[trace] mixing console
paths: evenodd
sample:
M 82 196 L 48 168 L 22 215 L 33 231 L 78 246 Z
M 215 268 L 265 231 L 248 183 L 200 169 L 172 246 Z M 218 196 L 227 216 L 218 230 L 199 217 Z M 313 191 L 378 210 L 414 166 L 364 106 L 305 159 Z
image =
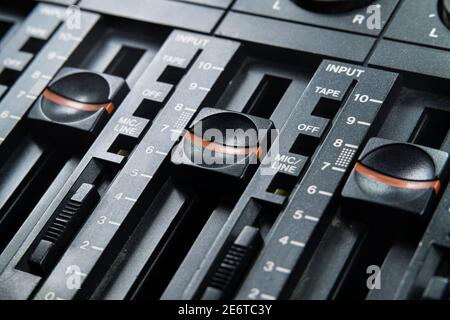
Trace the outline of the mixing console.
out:
M 450 0 L 58 0 L 36 1 L 3 1 L 0 7 L 0 299 L 16 300 L 131 299 L 194 300 L 448 300 L 450 291 L 450 191 L 448 184 L 450 166 Z

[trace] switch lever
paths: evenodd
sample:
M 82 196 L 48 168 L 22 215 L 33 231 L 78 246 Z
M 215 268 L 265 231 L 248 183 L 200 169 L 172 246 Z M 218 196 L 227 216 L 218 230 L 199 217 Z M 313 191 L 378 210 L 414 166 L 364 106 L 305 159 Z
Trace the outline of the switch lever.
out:
M 99 199 L 99 195 L 93 184 L 83 183 L 73 195 L 58 208 L 58 213 L 47 226 L 43 235 L 37 245 L 34 249 L 29 259 L 29 265 L 32 271 L 40 275 L 47 274 L 52 266 L 60 255 L 61 250 L 72 238 L 85 216 L 89 213 L 93 206 Z
M 240 276 L 242 276 L 244 272 L 256 253 L 262 243 L 262 239 L 258 228 L 246 226 L 241 232 L 224 256 L 212 276 L 205 291 L 202 296 L 201 300 L 216 300 L 229 298 L 229 296 L 233 291 L 236 286 Z

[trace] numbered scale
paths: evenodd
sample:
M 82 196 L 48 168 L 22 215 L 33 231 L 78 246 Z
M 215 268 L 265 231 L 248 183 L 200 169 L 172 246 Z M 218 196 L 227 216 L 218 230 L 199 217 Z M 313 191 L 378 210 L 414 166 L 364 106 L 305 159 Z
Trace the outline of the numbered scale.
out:
M 0 54 L 0 59 L 10 64 L 2 66 L 21 70 L 30 64 L 17 80 L 14 86 L 5 95 L 0 103 L 0 147 L 14 130 L 19 122 L 36 100 L 49 82 L 97 23 L 100 17 L 96 14 L 85 12 L 80 12 L 80 28 L 73 29 L 67 23 L 62 23 L 66 14 L 65 9 L 55 6 L 39 4 L 32 13 L 16 36 Z M 36 57 L 28 53 L 17 52 L 17 48 L 24 44 L 27 38 L 36 38 L 44 41 L 49 39 Z
M 117 244 L 127 237 L 129 228 L 134 227 L 163 182 L 157 172 L 170 154 L 172 147 L 221 77 L 224 70 L 239 48 L 237 43 L 189 33 L 174 31 L 168 38 L 141 77 L 110 120 L 50 206 L 42 215 L 41 219 L 2 274 L 2 294 L 8 294 L 8 287 L 20 278 L 26 279 L 21 298 L 48 299 L 63 300 L 89 296 L 98 284 L 109 265 L 109 260 L 115 258 Z M 37 273 L 30 269 L 30 256 L 39 256 L 35 249 L 37 239 L 52 239 L 41 230 L 55 231 L 48 223 L 58 215 L 74 209 L 73 198 L 82 193 L 83 189 L 96 190 L 100 196 L 71 242 L 64 248 L 59 248 L 57 263 L 47 269 L 49 273 Z M 79 195 L 77 206 L 82 209 L 88 208 L 84 201 Z M 62 204 L 65 209 L 60 211 Z
M 83 292 L 66 287 L 68 269 L 79 268 L 82 284 L 90 276 L 91 281 L 89 285 L 95 287 L 95 268 L 103 253 L 111 243 L 147 186 L 157 179 L 156 172 L 170 152 L 174 142 L 195 113 L 238 47 L 236 43 L 223 41 L 175 32 L 168 40 L 146 72 L 144 77 L 134 88 L 142 92 L 142 99 L 153 99 L 160 102 L 169 99 L 154 122 L 102 199 L 59 262 L 35 296 L 34 299 L 71 299 Z M 168 96 L 173 87 L 168 84 L 159 83 L 155 77 L 166 67 L 164 62 L 177 68 L 188 68 L 192 65 L 192 71 L 186 74 L 170 98 Z M 110 128 L 116 128 L 116 124 L 123 120 L 124 114 L 116 115 L 116 119 L 111 119 Z M 139 103 L 134 97 L 134 101 L 124 100 L 128 112 Z M 99 138 L 97 146 L 103 148 L 109 144 Z M 89 287 L 83 284 L 80 288 L 88 291 Z M 181 96 L 190 97 L 189 101 L 182 100 Z M 133 134 L 138 137 L 142 130 Z M 145 120 L 133 118 L 140 122 Z M 191 94 L 185 94 L 187 89 Z M 147 87 L 152 83 L 154 87 Z
M 246 277 L 242 277 L 240 286 L 234 297 L 238 299 L 265 299 L 269 300 L 288 297 L 306 262 L 311 251 L 317 243 L 321 229 L 332 213 L 332 205 L 344 179 L 361 148 L 369 136 L 370 131 L 383 119 L 385 106 L 389 104 L 389 98 L 397 80 L 397 74 L 328 61 L 323 61 L 279 135 L 277 152 L 273 147 L 247 188 L 202 262 L 199 268 L 183 291 L 176 290 L 176 276 L 162 298 L 171 299 L 188 299 L 205 297 L 204 292 L 210 288 L 211 272 L 221 263 L 227 243 L 233 242 L 236 236 L 247 226 L 255 225 L 260 213 L 259 207 L 269 204 L 279 208 L 281 212 L 270 231 Z M 281 176 L 289 175 L 295 176 L 299 182 L 291 193 L 273 191 L 271 186 Z

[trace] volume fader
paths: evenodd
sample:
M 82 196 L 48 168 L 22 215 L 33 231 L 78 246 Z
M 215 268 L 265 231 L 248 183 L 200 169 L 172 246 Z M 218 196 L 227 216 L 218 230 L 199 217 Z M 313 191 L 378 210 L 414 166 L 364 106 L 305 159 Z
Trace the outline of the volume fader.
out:
M 236 286 L 240 277 L 241 277 L 253 258 L 262 243 L 262 239 L 258 228 L 246 226 L 241 232 L 235 241 L 228 250 L 212 275 L 209 281 L 206 289 L 202 296 L 202 300 L 216 300 L 229 298 Z
M 61 250 L 73 236 L 79 226 L 92 207 L 99 199 L 99 195 L 93 184 L 84 183 L 78 189 L 71 198 L 60 206 L 57 213 L 49 223 L 42 236 L 33 250 L 29 259 L 29 266 L 32 271 L 40 275 L 46 274 L 49 270 L 60 254 Z

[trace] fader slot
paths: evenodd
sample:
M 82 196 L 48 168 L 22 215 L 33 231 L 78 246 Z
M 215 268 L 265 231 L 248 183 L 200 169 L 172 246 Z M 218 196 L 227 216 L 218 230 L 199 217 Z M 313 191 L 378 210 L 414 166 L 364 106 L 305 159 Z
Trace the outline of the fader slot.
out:
M 27 137 L 23 142 L 15 153 L 9 158 L 7 162 L 0 171 L 2 189 L 0 193 L 0 202 L 2 209 L 0 212 L 0 250 L 5 246 L 23 222 L 62 168 L 69 158 L 67 151 L 59 151 L 53 150 L 49 145 L 45 146 Z M 17 160 L 20 156 L 22 161 Z
M 116 171 L 97 160 L 95 160 L 89 163 L 81 175 L 56 209 L 47 223 L 28 250 L 19 264 L 19 268 L 37 275 L 44 277 L 51 271 L 57 261 L 64 253 L 65 249 L 95 205 L 99 200 L 101 193 L 106 189 L 105 184 L 110 183 Z
M 131 73 L 133 69 L 138 63 L 145 53 L 145 50 L 128 46 L 122 46 L 122 47 L 108 66 L 105 70 L 105 74 L 106 73 L 125 78 Z
M 437 300 L 447 300 L 449 296 L 450 290 L 449 284 L 450 278 L 449 265 L 450 267 L 450 252 L 449 248 L 437 245 L 433 245 L 429 247 L 426 257 L 417 275 L 414 288 L 410 294 L 412 299 Z
M 292 80 L 275 76 L 269 75 L 265 75 L 259 84 L 259 85 L 250 99 L 244 111 L 249 114 L 265 118 L 270 118 L 273 112 L 280 102 L 287 90 L 292 81 Z
M 396 234 L 395 230 L 385 230 L 375 227 L 370 227 L 366 228 L 361 228 L 364 233 L 360 242 L 354 249 L 344 271 L 342 272 L 339 284 L 334 294 L 334 299 L 351 300 L 364 300 L 370 290 L 367 285 L 368 271 L 370 266 L 381 266 L 394 242 Z
M 450 249 L 442 249 L 443 253 L 442 259 L 436 272 L 432 279 L 429 281 L 422 297 L 423 299 L 434 300 L 448 300 L 450 295 Z
M 182 206 L 179 212 L 168 212 L 158 211 L 158 215 L 168 217 L 173 216 L 171 223 L 165 230 L 158 231 L 156 230 L 166 226 L 167 222 L 151 227 L 155 238 L 163 231 L 165 241 L 159 241 L 159 245 L 155 249 L 147 262 L 147 267 L 143 270 L 142 275 L 146 277 L 138 280 L 141 282 L 135 282 L 135 287 L 129 294 L 134 295 L 138 299 L 146 299 L 150 298 L 159 299 L 176 271 L 180 263 L 182 262 L 207 220 L 216 209 L 221 207 L 222 199 L 216 194 L 211 194 L 207 192 L 201 192 L 186 186 L 176 186 L 175 191 L 186 190 L 190 191 L 185 193 L 187 196 L 180 204 Z M 177 251 L 176 257 L 172 254 Z M 151 238 L 151 232 L 147 235 Z M 156 242 L 156 238 L 151 242 Z
M 402 235 L 395 240 L 381 266 L 380 272 L 383 275 L 379 280 L 377 288 L 374 290 L 370 290 L 366 298 L 368 300 L 379 300 L 394 299 L 397 289 L 402 281 L 401 273 L 407 269 L 413 256 L 418 243 L 420 242 L 420 236 L 416 234 L 414 237 L 412 232 L 406 237 Z M 367 278 L 362 280 L 366 282 Z M 365 267 L 369 269 L 369 266 Z
M 141 252 L 141 254 L 133 254 L 125 261 L 121 259 L 122 255 L 118 254 L 108 273 L 110 277 L 117 279 L 116 285 L 110 287 L 106 296 L 98 289 L 93 295 L 94 299 L 100 298 L 109 300 L 122 299 L 140 299 L 157 298 L 161 289 L 165 286 L 166 278 L 171 276 L 173 263 L 181 258 L 183 249 L 190 241 L 184 237 L 190 233 L 175 234 L 176 230 L 184 226 L 195 229 L 195 225 L 201 218 L 184 223 L 186 214 L 197 206 L 193 205 L 196 200 L 191 189 L 176 185 L 170 177 L 161 186 L 158 193 L 152 202 L 145 210 L 143 217 L 139 221 L 135 230 L 130 235 L 120 252 Z M 181 254 L 173 256 L 174 249 Z M 171 245 L 164 245 L 170 241 Z
M 13 23 L 11 22 L 0 20 L 0 42 L 2 39 L 13 25 Z
M 293 292 L 289 299 L 298 300 L 321 300 L 334 299 L 341 285 L 342 279 L 349 264 L 352 264 L 353 254 L 358 251 L 360 247 L 360 243 L 364 241 L 364 234 L 365 228 L 361 225 L 355 223 L 341 218 L 339 212 L 333 218 L 328 226 L 315 251 L 312 255 Z M 333 261 L 333 263 L 328 263 L 328 261 Z
M 425 108 L 419 121 L 410 139 L 411 142 L 414 143 L 432 148 L 439 149 L 444 141 L 450 129 L 450 114 L 448 111 L 426 108 Z

